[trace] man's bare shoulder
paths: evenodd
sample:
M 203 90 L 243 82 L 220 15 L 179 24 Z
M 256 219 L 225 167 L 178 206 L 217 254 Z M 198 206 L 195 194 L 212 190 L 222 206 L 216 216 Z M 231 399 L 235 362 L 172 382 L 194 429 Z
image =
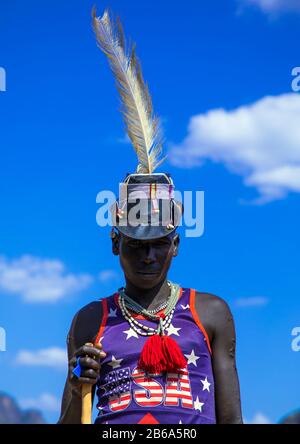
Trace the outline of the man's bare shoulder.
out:
M 74 318 L 80 318 L 80 319 L 84 318 L 86 319 L 96 314 L 98 316 L 103 313 L 102 307 L 103 307 L 102 301 L 110 299 L 114 295 L 109 295 L 111 296 L 104 297 L 100 299 L 92 301 L 81 308 L 78 311 L 75 315 Z
M 102 298 L 91 302 L 80 308 L 73 318 L 72 324 L 69 333 L 69 337 L 73 337 L 77 345 L 89 342 L 94 342 L 102 322 L 103 316 L 103 309 Z M 113 295 L 103 298 L 104 299 L 108 299 Z
M 214 311 L 222 311 L 226 312 L 230 311 L 230 309 L 228 303 L 222 298 L 216 295 L 211 293 L 198 291 L 196 289 L 195 302 L 199 304 L 198 305 L 202 304 Z
M 195 309 L 200 320 L 210 337 L 211 339 L 215 335 L 218 330 L 222 330 L 225 325 L 233 321 L 232 314 L 228 304 L 224 299 L 216 295 L 211 293 L 198 291 L 196 289 L 195 300 Z

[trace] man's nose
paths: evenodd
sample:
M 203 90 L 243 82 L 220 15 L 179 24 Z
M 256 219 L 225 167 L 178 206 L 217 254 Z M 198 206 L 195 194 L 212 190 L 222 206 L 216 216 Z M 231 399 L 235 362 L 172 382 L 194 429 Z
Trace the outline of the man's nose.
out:
M 150 246 L 152 245 L 146 247 L 146 248 L 144 260 L 145 263 L 151 263 L 155 261 L 155 253 L 154 248 L 153 248 Z

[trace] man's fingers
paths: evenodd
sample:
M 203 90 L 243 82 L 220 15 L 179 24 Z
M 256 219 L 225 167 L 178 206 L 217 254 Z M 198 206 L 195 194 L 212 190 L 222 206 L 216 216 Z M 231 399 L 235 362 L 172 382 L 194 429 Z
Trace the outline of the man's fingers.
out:
M 101 365 L 95 360 L 89 357 L 81 357 L 80 360 L 80 364 L 82 368 L 87 369 L 85 368 L 90 369 L 90 368 L 98 372 L 99 372 Z
M 86 355 L 92 358 L 94 357 L 98 359 L 105 357 L 106 355 L 107 354 L 103 355 L 102 346 L 100 347 L 102 348 L 95 347 L 84 345 L 76 352 L 76 356 L 84 356 Z
M 83 351 L 79 353 L 76 354 L 77 357 L 84 358 L 88 358 L 98 362 L 102 359 L 106 357 L 106 353 L 105 352 L 101 350 L 101 352 L 99 349 L 99 353 L 97 355 L 93 352 L 86 353 Z
M 92 379 L 96 381 L 99 375 L 100 374 L 96 371 L 92 369 L 87 369 L 83 368 L 81 374 L 80 379 L 83 378 L 88 378 Z
M 79 348 L 69 362 L 69 367 L 71 372 L 70 377 L 71 382 L 76 385 L 85 383 L 90 384 L 95 384 L 99 375 L 101 367 L 101 363 L 100 360 L 106 357 L 106 353 L 102 349 L 102 344 L 97 344 L 95 345 L 88 343 Z M 73 369 L 80 363 L 81 370 L 79 378 L 73 374 Z
M 87 345 L 82 346 L 83 352 L 88 353 L 92 352 L 91 351 L 95 353 L 99 353 L 102 349 L 103 348 L 101 344 L 97 344 L 97 346 L 93 346 Z

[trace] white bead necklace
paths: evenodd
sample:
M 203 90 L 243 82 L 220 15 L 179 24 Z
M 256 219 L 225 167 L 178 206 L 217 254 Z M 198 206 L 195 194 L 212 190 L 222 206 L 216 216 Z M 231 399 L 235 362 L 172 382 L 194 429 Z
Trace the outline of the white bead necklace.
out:
M 157 328 L 153 328 L 142 324 L 137 319 L 133 317 L 129 311 L 126 306 L 124 289 L 120 289 L 118 300 L 121 311 L 123 316 L 129 324 L 132 329 L 138 334 L 142 336 L 150 336 L 158 334 L 164 334 L 164 330 L 170 326 L 173 316 L 175 310 L 175 306 L 179 296 L 179 292 L 180 288 L 178 285 L 167 282 L 171 289 L 171 294 L 169 299 L 166 303 L 166 308 L 171 301 L 172 306 L 169 306 L 169 309 L 171 309 L 167 315 L 163 318 L 153 313 L 142 308 L 133 310 L 139 313 L 143 312 L 148 317 L 152 320 L 160 322 Z

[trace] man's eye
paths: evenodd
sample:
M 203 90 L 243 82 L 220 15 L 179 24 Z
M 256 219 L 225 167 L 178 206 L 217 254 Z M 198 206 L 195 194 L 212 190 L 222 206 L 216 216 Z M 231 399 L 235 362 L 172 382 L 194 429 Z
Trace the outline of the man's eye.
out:
M 169 242 L 164 241 L 160 241 L 155 244 L 162 247 L 163 246 L 168 246 L 169 244 Z
M 140 246 L 140 242 L 138 241 L 131 241 L 129 244 L 130 247 L 139 247 Z

